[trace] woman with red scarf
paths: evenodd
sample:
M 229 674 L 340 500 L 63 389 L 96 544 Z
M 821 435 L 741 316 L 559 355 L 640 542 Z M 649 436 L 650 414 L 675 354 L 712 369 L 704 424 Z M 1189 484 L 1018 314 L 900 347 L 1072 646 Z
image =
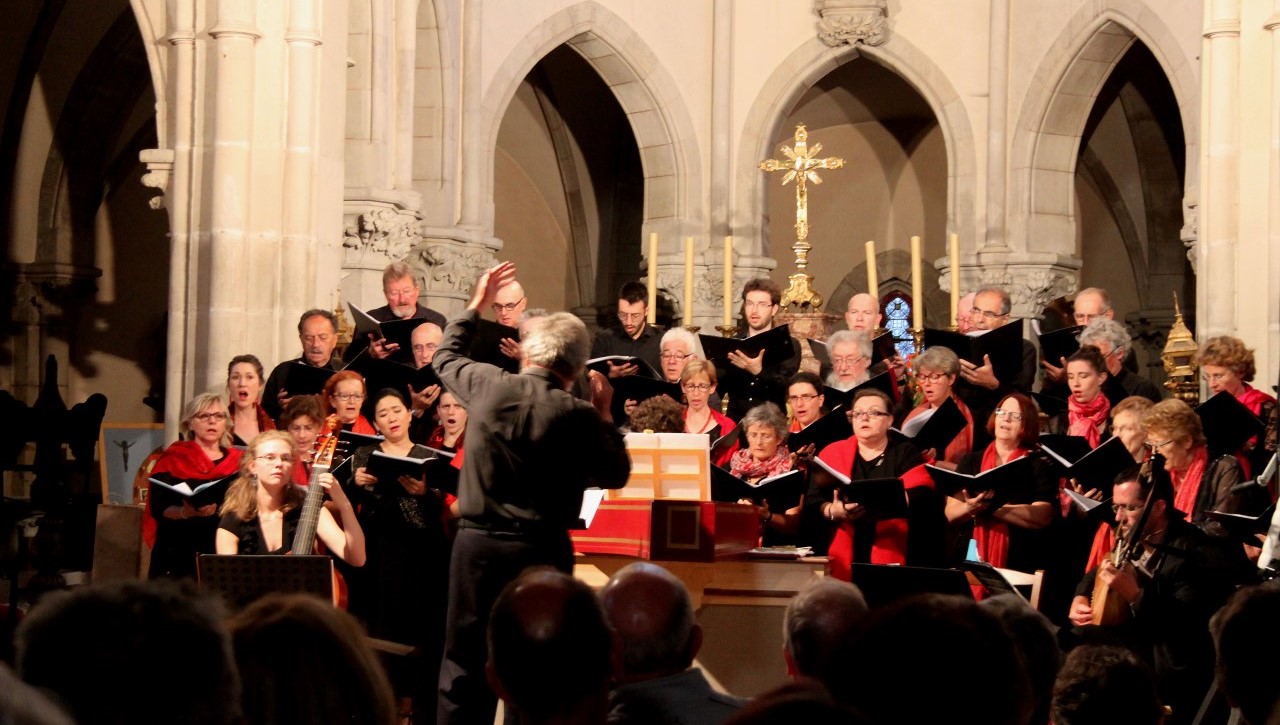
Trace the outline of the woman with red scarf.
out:
M 774 403 L 764 403 L 750 409 L 741 421 L 742 437 L 747 445 L 733 453 L 729 461 L 729 472 L 750 484 L 791 471 L 795 463 L 795 457 L 784 443 L 788 434 L 786 420 L 780 409 Z M 798 497 L 791 506 L 782 511 L 771 511 L 767 502 L 759 508 L 764 546 L 794 544 L 803 508 L 803 497 Z M 749 499 L 738 503 L 752 503 Z
M 861 504 L 841 502 L 832 492 L 811 487 L 805 505 L 836 529 L 828 549 L 832 576 L 849 582 L 852 562 L 883 564 L 938 565 L 942 560 L 944 518 L 942 507 L 918 449 L 910 441 L 890 439 L 888 435 L 892 417 L 892 399 L 882 391 L 865 389 L 855 394 L 850 411 L 855 436 L 829 445 L 817 456 L 829 466 L 855 480 L 901 478 L 906 489 L 910 514 L 908 519 L 874 519 Z
M 930 462 L 938 461 L 955 464 L 972 451 L 974 440 L 974 423 L 971 411 L 952 391 L 960 371 L 959 359 L 953 351 L 944 347 L 931 347 L 921 354 L 914 361 L 915 378 L 923 395 L 922 402 L 908 413 L 903 421 L 903 425 L 915 418 L 942 405 L 948 398 L 952 399 L 966 420 L 966 425 L 943 451 L 924 451 L 923 455 Z
M 232 438 L 228 428 L 229 412 L 226 402 L 218 395 L 207 393 L 195 396 L 186 406 L 179 425 L 180 439 L 169 446 L 152 469 L 152 476 L 176 483 L 185 482 L 192 488 L 199 484 L 233 475 L 238 471 L 242 451 L 232 447 Z M 150 486 L 148 498 L 148 511 L 157 523 L 155 543 L 151 556 L 149 577 L 192 578 L 196 571 L 196 555 L 202 553 L 214 553 L 218 521 L 218 503 L 195 507 L 180 495 L 159 486 Z
M 970 537 L 975 541 L 979 557 L 995 567 L 1029 571 L 1045 568 L 1045 530 L 1053 521 L 1057 486 L 1046 465 L 1037 458 L 1034 481 L 1003 505 L 991 508 L 993 492 L 989 491 L 972 497 L 962 490 L 946 499 L 945 512 L 957 542 L 967 543 Z M 994 440 L 982 451 L 975 451 L 963 457 L 956 468 L 960 473 L 977 474 L 1034 453 L 1038 448 L 1039 430 L 1037 412 L 1031 399 L 1019 392 L 1004 397 L 987 422 L 987 430 Z
M 321 398 L 324 404 L 323 415 L 337 414 L 341 430 L 366 435 L 377 435 L 377 431 L 360 412 L 366 397 L 365 381 L 361 375 L 353 371 L 341 371 L 329 378 L 322 390 Z
M 1240 339 L 1230 336 L 1217 336 L 1209 339 L 1199 353 L 1200 367 L 1211 396 L 1223 392 L 1228 392 L 1267 425 L 1274 425 L 1274 411 L 1277 402 L 1274 397 L 1248 384 L 1255 378 L 1256 368 L 1253 352 Z M 1246 479 L 1260 474 L 1275 452 L 1274 445 L 1261 444 L 1255 436 L 1235 455 L 1243 467 L 1243 474 Z
M 257 357 L 251 354 L 234 356 L 228 365 L 227 387 L 232 415 L 230 424 L 234 445 L 244 447 L 261 432 L 275 429 L 275 424 L 260 404 L 261 395 L 264 382 L 263 366 Z
M 1067 434 L 1084 438 L 1093 449 L 1101 443 L 1108 419 L 1111 404 L 1102 389 L 1108 378 L 1106 363 L 1098 348 L 1087 345 L 1082 347 L 1067 359 L 1066 368 L 1067 381 L 1070 391 L 1067 414 Z

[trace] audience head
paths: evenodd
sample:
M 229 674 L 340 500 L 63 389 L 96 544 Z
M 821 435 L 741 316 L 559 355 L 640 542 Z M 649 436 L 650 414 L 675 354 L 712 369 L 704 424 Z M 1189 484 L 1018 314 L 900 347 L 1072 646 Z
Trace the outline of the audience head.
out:
M 1128 725 L 1157 725 L 1163 721 L 1164 712 L 1152 672 L 1130 650 L 1116 646 L 1087 645 L 1074 648 L 1067 656 L 1054 685 L 1051 709 L 1052 722 L 1056 725 L 1094 725 L 1098 723 L 1124 723 Z
M 1011 300 L 1007 291 L 998 287 L 984 287 L 976 292 L 970 313 L 972 329 L 977 330 L 991 330 L 1002 326 L 1008 322 L 1011 311 Z
M 257 357 L 251 354 L 244 354 L 233 357 L 228 366 L 227 388 L 229 392 L 232 406 L 247 407 L 254 405 L 260 400 L 264 379 L 264 372 L 263 365 Z
M 801 371 L 791 378 L 788 385 L 788 399 L 795 420 L 802 426 L 806 426 L 812 423 L 820 417 L 825 400 L 823 383 L 818 375 L 807 371 Z
M 226 402 L 220 395 L 213 393 L 201 393 L 192 398 L 184 407 L 179 424 L 179 434 L 182 439 L 195 441 L 206 447 L 218 446 L 225 449 L 232 445 L 233 440 L 229 424 L 230 413 Z
M 916 380 L 919 384 L 925 401 L 932 407 L 938 407 L 949 397 L 958 375 L 960 367 L 957 355 L 949 349 L 941 346 L 934 346 L 927 349 L 915 358 L 914 365 Z
M 545 308 L 526 308 L 520 315 L 518 319 L 517 329 L 519 334 L 519 338 L 523 340 L 526 336 L 529 330 L 529 326 L 534 320 L 548 316 L 552 312 Z
M 867 379 L 867 370 L 870 365 L 872 347 L 867 333 L 844 330 L 835 332 L 827 339 L 827 346 L 833 367 L 828 382 L 832 387 L 846 391 Z
M 1021 393 L 1009 393 L 1002 399 L 987 421 L 987 432 L 998 440 L 1003 440 L 1024 450 L 1031 451 L 1039 446 L 1039 422 L 1037 409 L 1029 397 Z
M 759 277 L 747 281 L 744 285 L 742 294 L 743 306 L 743 316 L 746 321 L 750 332 L 759 332 L 771 329 L 773 322 L 773 317 L 777 314 L 782 295 L 780 287 L 768 277 Z
M 391 687 L 377 656 L 367 642 L 361 626 L 353 617 L 312 595 L 278 593 L 265 596 L 234 616 L 229 622 L 235 655 L 242 679 L 241 700 L 246 723 L 365 723 L 369 725 L 393 725 L 398 722 Z
M 849 298 L 845 315 L 845 320 L 849 331 L 863 331 L 869 333 L 879 326 L 882 318 L 878 299 L 869 293 L 858 293 Z
M 527 297 L 521 284 L 516 280 L 498 289 L 491 306 L 498 323 L 511 327 L 517 327 L 522 315 L 528 304 Z
M 618 303 L 617 316 L 624 332 L 629 338 L 637 339 L 646 330 L 648 309 L 647 298 L 647 289 L 645 285 L 635 281 L 631 281 L 622 285 L 618 294 Z
M 1244 384 L 1253 381 L 1256 373 L 1256 367 L 1253 350 L 1246 347 L 1243 341 L 1236 337 L 1224 335 L 1210 338 L 1199 351 L 1199 362 L 1202 374 L 1212 395 L 1225 391 L 1237 396 L 1241 394 Z
M 787 605 L 784 615 L 783 647 L 788 673 L 793 678 L 804 676 L 827 682 L 835 664 L 850 656 L 849 642 L 856 626 L 868 612 L 868 606 L 861 592 L 856 585 L 829 577 L 811 580 Z
M 684 406 L 666 396 L 655 396 L 640 402 L 631 413 L 629 427 L 631 431 L 638 432 L 651 431 L 655 433 L 680 433 L 684 431 Z
M 1073 315 L 1075 326 L 1086 326 L 1099 319 L 1113 320 L 1115 315 L 1110 298 L 1105 290 L 1095 287 L 1089 287 L 1078 292 L 1073 303 Z
M 505 587 L 495 603 L 488 623 L 488 661 L 485 669 L 490 684 L 507 706 L 521 716 L 521 722 L 538 722 L 575 713 L 589 713 L 588 721 L 604 722 L 613 666 L 613 636 L 595 593 L 584 583 L 558 571 L 540 568 L 527 570 Z
M 412 269 L 409 264 L 403 261 L 396 261 L 388 265 L 382 274 L 383 290 L 388 306 L 395 318 L 406 319 L 412 318 L 416 314 L 420 295 L 420 289 Z
M 304 312 L 299 320 L 298 327 L 299 337 L 303 347 L 303 357 L 306 362 L 314 366 L 323 366 L 328 364 L 338 341 L 338 323 L 334 313 L 328 310 L 316 308 Z
M 155 580 L 95 584 L 49 595 L 30 611 L 15 633 L 16 671 L 25 682 L 55 697 L 77 723 L 114 725 L 160 723 L 220 724 L 237 722 L 240 714 L 237 677 L 228 636 L 223 626 L 224 612 L 220 602 L 174 582 Z
M 957 326 L 960 333 L 965 334 L 969 332 L 973 329 L 972 320 L 972 310 L 974 306 L 974 301 L 976 297 L 976 293 L 970 292 L 960 297 L 957 306 Z
M 1147 432 L 1147 447 L 1154 453 L 1163 455 L 1167 469 L 1182 471 L 1189 465 L 1197 448 L 1206 444 L 1200 418 L 1188 404 L 1176 398 L 1170 398 L 1155 404 L 1143 415 L 1142 423 Z
M 1082 345 L 1077 351 L 1067 358 L 1066 367 L 1066 379 L 1072 395 L 1078 403 L 1088 404 L 1102 394 L 1102 387 L 1108 378 L 1106 363 L 1098 348 L 1091 345 Z
M 677 382 L 686 362 L 691 359 L 705 359 L 705 355 L 699 339 L 690 331 L 681 327 L 673 327 L 663 334 L 660 344 L 660 360 L 664 379 L 668 382 Z
M 313 395 L 298 395 L 290 398 L 279 418 L 279 428 L 286 431 L 292 436 L 299 451 L 309 459 L 314 443 L 324 425 L 325 418 L 319 396 Z
M 795 725 L 799 723 L 821 723 L 825 725 L 857 725 L 870 722 L 858 714 L 852 709 L 837 702 L 823 684 L 815 680 L 804 678 L 788 683 L 755 697 L 729 719 L 725 725 Z
M 701 629 L 696 623 L 690 596 L 683 583 L 663 567 L 649 562 L 636 562 L 618 571 L 600 591 L 600 597 L 607 620 L 617 636 L 620 648 L 618 680 L 623 683 L 649 679 L 679 673 L 690 667 L 701 645 L 702 639 Z
M 1280 631 L 1276 626 L 1276 615 L 1280 610 L 1280 581 L 1269 582 L 1239 589 L 1213 618 L 1210 623 L 1216 650 L 1216 672 L 1218 684 L 1234 707 L 1239 707 L 1245 725 L 1262 725 L 1276 709 L 1280 696 L 1276 683 L 1280 678 L 1280 665 L 1275 656 L 1280 650 Z
M 1114 436 L 1119 437 L 1136 461 L 1146 460 L 1146 451 L 1147 432 L 1142 420 L 1146 413 L 1154 404 L 1150 399 L 1140 396 L 1129 396 L 1113 406 L 1110 413 Z
M 717 374 L 714 364 L 701 359 L 687 361 L 681 372 L 679 380 L 687 404 L 691 409 L 700 410 L 706 406 L 710 397 L 715 391 L 717 380 Z
M 431 363 L 435 353 L 442 339 L 443 331 L 437 324 L 428 321 L 418 325 L 411 333 L 411 350 L 413 354 L 415 366 L 421 368 Z
M 365 380 L 360 374 L 350 370 L 343 370 L 330 377 L 323 386 L 321 397 L 325 405 L 325 415 L 336 414 L 342 424 L 350 424 L 358 418 L 366 396 Z
M 23 682 L 4 664 L 0 662 L 0 725 L 74 725 L 74 721 L 52 699 L 33 687 Z
M 558 312 L 530 321 L 521 344 L 524 357 L 528 364 L 547 369 L 556 374 L 566 385 L 571 383 L 582 373 L 589 355 L 590 339 L 584 323 L 578 317 L 566 312 Z
M 1028 722 L 1047 723 L 1055 680 L 1060 664 L 1062 654 L 1057 641 L 1055 628 L 1045 616 L 1036 610 L 1021 596 L 1009 592 L 984 599 L 980 605 L 997 617 L 1016 646 L 1023 670 L 1027 675 L 1032 702 L 1033 718 Z
M 1089 323 L 1079 337 L 1081 349 L 1091 346 L 1099 352 L 1104 362 L 1103 370 L 1110 375 L 1120 374 L 1123 363 L 1132 345 L 1131 337 L 1122 324 L 1106 317 L 1099 317 Z

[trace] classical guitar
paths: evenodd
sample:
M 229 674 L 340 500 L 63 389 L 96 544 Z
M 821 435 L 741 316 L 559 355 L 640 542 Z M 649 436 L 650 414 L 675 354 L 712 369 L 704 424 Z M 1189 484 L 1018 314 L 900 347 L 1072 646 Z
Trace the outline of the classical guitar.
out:
M 319 475 L 330 472 L 337 447 L 339 421 L 337 415 L 330 415 L 326 420 L 323 428 L 316 441 L 309 478 L 309 484 L 290 552 L 299 555 L 309 555 L 315 551 L 317 525 L 320 512 L 323 508 L 324 490 L 318 481 Z M 333 592 L 335 606 L 345 609 L 347 596 L 345 582 L 335 569 Z
M 1117 525 L 1116 545 L 1107 558 L 1116 569 L 1121 569 L 1139 554 L 1143 538 L 1142 533 L 1148 521 L 1158 482 L 1154 479 L 1159 475 L 1169 476 L 1164 467 L 1164 458 L 1157 454 L 1148 459 L 1143 465 L 1139 476 L 1150 481 L 1148 494 L 1141 514 L 1126 538 L 1122 537 Z M 1120 596 L 1112 593 L 1108 584 L 1104 583 L 1101 577 L 1095 575 L 1094 587 L 1091 599 L 1092 623 L 1096 625 L 1110 626 L 1124 623 L 1130 616 L 1129 606 Z

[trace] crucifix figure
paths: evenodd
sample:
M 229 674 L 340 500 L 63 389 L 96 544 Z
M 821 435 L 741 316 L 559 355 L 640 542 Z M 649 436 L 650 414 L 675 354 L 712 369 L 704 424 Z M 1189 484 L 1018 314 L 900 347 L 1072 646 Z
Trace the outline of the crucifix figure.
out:
M 780 305 L 785 308 L 790 306 L 807 307 L 816 312 L 820 308 L 823 298 L 811 289 L 812 277 L 806 271 L 810 246 L 807 240 L 809 228 L 807 216 L 807 182 L 818 184 L 823 183 L 815 170 L 843 168 L 845 161 L 840 157 L 815 158 L 823 150 L 820 142 L 809 148 L 807 142 L 808 133 L 803 124 L 798 124 L 794 136 L 794 147 L 781 146 L 780 150 L 790 161 L 770 159 L 760 162 L 759 168 L 765 172 L 785 171 L 782 180 L 784 186 L 792 181 L 796 181 L 796 241 L 792 248 L 796 255 L 796 265 L 798 272 L 790 276 L 790 285 L 783 295 Z

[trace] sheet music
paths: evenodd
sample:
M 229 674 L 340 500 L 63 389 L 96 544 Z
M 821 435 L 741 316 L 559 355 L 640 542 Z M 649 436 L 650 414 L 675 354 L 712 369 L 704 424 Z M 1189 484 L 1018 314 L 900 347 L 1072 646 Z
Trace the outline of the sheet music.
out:
M 584 528 L 590 528 L 592 522 L 607 492 L 603 489 L 592 488 L 584 490 L 583 495 L 583 500 L 580 512 L 580 517 L 584 522 Z
M 940 408 L 934 408 L 929 409 L 906 422 L 902 425 L 898 432 L 910 438 L 914 439 L 920 431 Z

